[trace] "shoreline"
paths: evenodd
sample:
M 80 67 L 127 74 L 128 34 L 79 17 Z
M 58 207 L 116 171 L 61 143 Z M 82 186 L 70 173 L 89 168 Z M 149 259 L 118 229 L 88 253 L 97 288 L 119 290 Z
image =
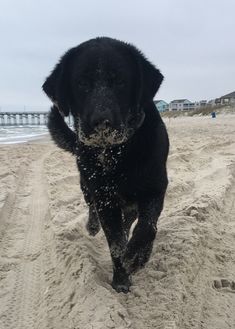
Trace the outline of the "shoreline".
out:
M 32 143 L 37 141 L 41 141 L 45 143 L 48 142 L 52 141 L 49 132 L 44 132 L 46 133 L 42 133 L 33 135 L 29 135 L 14 137 L 16 136 L 1 137 L 0 140 L 0 147 L 3 145 L 12 145 L 19 144 Z M 178 121 L 188 121 L 192 120 L 192 123 L 198 121 L 202 120 L 202 122 L 206 120 L 216 122 L 216 120 L 219 120 L 225 118 L 230 118 L 234 119 L 235 113 L 226 113 L 222 112 L 224 113 L 218 113 L 216 118 L 211 118 L 211 116 L 209 115 L 202 116 L 200 115 L 190 116 L 186 115 L 168 116 L 167 116 L 163 114 L 162 118 L 164 122 L 166 125 L 175 120 Z M 32 128 L 39 127 L 41 126 L 20 126 L 20 128 Z M 15 126 L 0 126 L 1 129 L 1 127 L 8 128 L 12 128 Z M 14 127 L 19 128 L 19 125 Z M 173 111 L 172 114 L 174 114 Z
M 37 135 L 31 136 L 13 137 L 12 135 L 12 138 L 6 137 L 4 141 L 2 140 L 0 140 L 0 146 L 8 145 L 12 145 L 19 144 L 19 145 L 27 143 L 40 142 L 50 142 L 51 139 L 50 138 L 49 132 L 45 133 L 44 133 Z

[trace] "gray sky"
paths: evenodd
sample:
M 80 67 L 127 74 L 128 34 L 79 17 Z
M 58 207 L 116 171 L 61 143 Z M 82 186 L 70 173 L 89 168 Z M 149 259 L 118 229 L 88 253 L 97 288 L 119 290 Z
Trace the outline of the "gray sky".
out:
M 215 98 L 235 90 L 235 0 L 140 0 L 100 0 L 96 1 L 85 0 L 81 1 L 69 0 L 0 0 L 0 106 L 4 109 L 7 105 L 46 106 L 51 104 L 41 90 L 42 83 L 62 54 L 68 49 L 84 41 L 97 36 L 109 36 L 132 43 L 142 50 L 145 54 L 162 72 L 165 78 L 159 93 L 155 98 L 169 101 L 176 98 L 187 98 L 192 101 Z

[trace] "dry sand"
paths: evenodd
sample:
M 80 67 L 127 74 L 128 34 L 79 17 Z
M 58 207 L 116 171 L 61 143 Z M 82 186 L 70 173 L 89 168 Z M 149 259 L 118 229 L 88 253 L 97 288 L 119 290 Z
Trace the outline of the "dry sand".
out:
M 220 329 L 235 328 L 235 135 L 235 116 L 229 116 L 219 116 L 214 120 L 208 117 L 166 119 L 171 143 L 171 149 L 168 163 L 169 185 L 164 210 L 158 224 L 159 229 L 151 258 L 147 266 L 133 277 L 133 285 L 129 294 L 117 294 L 111 287 L 111 262 L 106 242 L 102 231 L 94 238 L 89 237 L 86 231 L 87 210 L 79 186 L 79 177 L 73 157 L 55 147 L 52 142 L 39 141 L 21 145 L 0 146 L 0 179 L 1 183 L 0 196 L 0 329 L 86 329 L 127 328 L 140 329 L 144 328 L 159 329 L 189 329 L 193 328 Z

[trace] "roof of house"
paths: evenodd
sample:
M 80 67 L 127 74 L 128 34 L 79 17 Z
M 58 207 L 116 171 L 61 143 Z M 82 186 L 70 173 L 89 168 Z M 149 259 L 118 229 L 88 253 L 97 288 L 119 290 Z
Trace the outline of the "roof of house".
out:
M 179 99 L 171 101 L 171 103 L 182 103 L 186 101 L 191 102 L 187 99 Z
M 160 102 L 163 102 L 167 104 L 167 102 L 163 100 L 154 100 L 154 103 L 157 104 Z
M 235 90 L 234 92 L 227 94 L 221 97 L 222 98 L 235 98 Z

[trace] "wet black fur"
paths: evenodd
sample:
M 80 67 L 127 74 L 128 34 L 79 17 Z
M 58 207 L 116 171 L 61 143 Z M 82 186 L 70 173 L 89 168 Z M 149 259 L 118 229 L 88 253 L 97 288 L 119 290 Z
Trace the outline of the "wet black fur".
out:
M 120 46 L 123 50 L 120 56 L 128 56 L 138 64 L 138 72 L 133 72 L 128 64 L 123 69 L 129 70 L 135 86 L 134 98 L 136 116 L 141 109 L 146 114 L 143 124 L 137 129 L 132 137 L 125 143 L 104 148 L 84 145 L 79 139 L 77 133 L 77 117 L 79 117 L 79 109 L 70 108 L 69 72 L 68 66 L 71 61 L 75 61 L 79 64 L 79 55 L 73 56 L 78 48 L 74 48 L 64 55 L 44 84 L 43 89 L 56 105 L 52 107 L 48 122 L 48 127 L 54 141 L 59 147 L 76 155 L 77 163 L 81 179 L 81 187 L 86 201 L 89 207 L 89 216 L 87 228 L 91 235 L 95 235 L 99 230 L 101 225 L 107 238 L 113 263 L 113 277 L 112 286 L 119 292 L 128 292 L 131 284 L 130 275 L 145 265 L 150 256 L 157 229 L 157 222 L 163 207 L 165 192 L 168 184 L 166 167 L 169 145 L 167 132 L 164 124 L 153 102 L 153 98 L 161 83 L 163 76 L 135 47 L 110 38 L 101 38 L 86 42 L 82 45 L 88 52 L 94 42 L 102 42 L 106 45 L 113 45 L 113 52 L 118 51 Z M 75 132 L 69 129 L 60 113 L 67 115 L 71 111 L 75 119 Z M 129 239 L 129 229 L 137 217 L 138 221 Z

